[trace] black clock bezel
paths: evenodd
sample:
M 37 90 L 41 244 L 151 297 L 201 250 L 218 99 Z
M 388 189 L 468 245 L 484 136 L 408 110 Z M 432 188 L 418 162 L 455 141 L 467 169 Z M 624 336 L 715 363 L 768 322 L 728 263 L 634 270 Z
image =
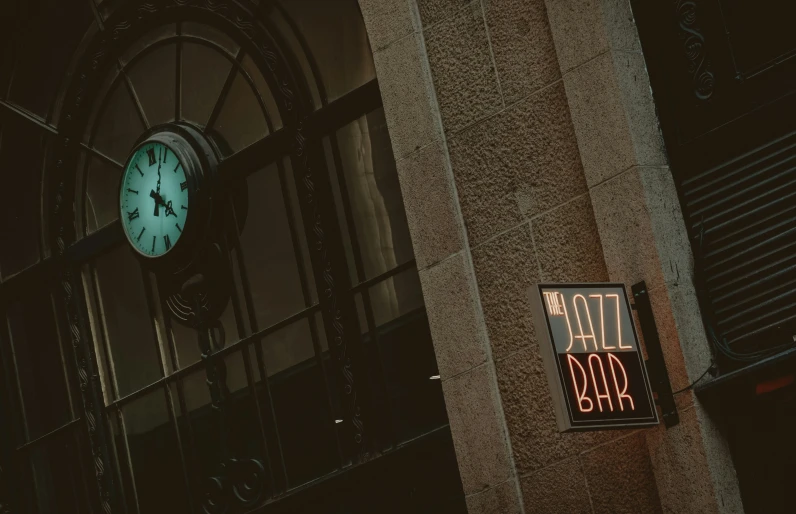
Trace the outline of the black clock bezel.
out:
M 175 272 L 190 264 L 207 231 L 211 216 L 211 197 L 210 190 L 215 177 L 218 160 L 214 152 L 200 131 L 186 123 L 170 123 L 151 128 L 141 136 L 133 147 L 125 163 L 118 190 L 118 206 L 120 219 L 125 237 L 137 258 L 153 271 L 164 271 Z M 152 255 L 141 252 L 132 241 L 126 225 L 123 220 L 124 213 L 122 199 L 124 180 L 130 170 L 131 160 L 141 148 L 150 144 L 160 144 L 172 151 L 181 163 L 188 185 L 188 211 L 181 235 L 168 251 L 159 255 Z

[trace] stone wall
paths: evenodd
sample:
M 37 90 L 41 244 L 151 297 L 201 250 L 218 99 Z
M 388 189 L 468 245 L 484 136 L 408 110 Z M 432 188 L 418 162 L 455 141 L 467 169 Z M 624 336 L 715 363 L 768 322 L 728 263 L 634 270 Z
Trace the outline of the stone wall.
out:
M 647 281 L 674 390 L 684 387 L 708 368 L 710 356 L 690 278 L 690 250 L 658 127 L 643 57 L 628 0 L 359 0 L 372 47 L 428 313 L 465 495 L 471 513 L 567 512 L 741 512 L 734 470 L 721 437 L 690 391 L 678 396 L 681 423 L 675 428 L 559 434 L 525 292 L 534 281 Z

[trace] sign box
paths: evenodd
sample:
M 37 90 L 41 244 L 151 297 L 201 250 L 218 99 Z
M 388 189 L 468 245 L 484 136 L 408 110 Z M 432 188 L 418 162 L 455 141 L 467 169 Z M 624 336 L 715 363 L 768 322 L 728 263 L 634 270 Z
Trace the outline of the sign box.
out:
M 653 426 L 658 424 L 658 416 L 624 284 L 597 283 L 593 284 L 538 284 L 531 287 L 529 293 L 539 345 L 553 397 L 558 425 L 561 432 Z

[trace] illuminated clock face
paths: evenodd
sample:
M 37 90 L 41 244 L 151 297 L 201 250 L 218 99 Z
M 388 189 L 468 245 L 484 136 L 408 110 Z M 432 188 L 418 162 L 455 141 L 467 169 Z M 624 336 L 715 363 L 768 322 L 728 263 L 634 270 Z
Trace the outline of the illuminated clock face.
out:
M 142 145 L 131 155 L 124 171 L 120 193 L 121 219 L 127 238 L 135 249 L 144 256 L 157 257 L 164 255 L 170 251 L 181 237 L 190 208 L 188 184 L 183 164 L 171 148 L 159 142 L 150 142 Z

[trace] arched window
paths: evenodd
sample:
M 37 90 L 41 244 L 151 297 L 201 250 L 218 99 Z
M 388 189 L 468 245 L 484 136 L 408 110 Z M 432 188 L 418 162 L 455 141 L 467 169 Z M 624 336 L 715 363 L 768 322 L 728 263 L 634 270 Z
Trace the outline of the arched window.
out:
M 10 170 L 22 162 L 28 176 L 19 187 L 4 190 L 10 202 L 0 222 L 12 225 L 17 214 L 23 226 L 5 229 L 0 261 L 2 307 L 7 323 L 0 335 L 5 378 L 4 411 L 14 420 L 4 461 L 16 471 L 9 481 L 22 492 L 19 511 L 169 513 L 243 511 L 263 504 L 268 512 L 327 512 L 371 510 L 382 502 L 406 512 L 463 505 L 441 389 L 394 160 L 367 36 L 356 0 L 204 1 L 86 1 L 87 10 L 63 14 L 81 21 L 82 38 L 70 39 L 71 64 L 58 72 L 59 92 L 29 100 L 18 86 L 31 78 L 19 50 L 1 103 L 0 174 L 8 185 Z M 191 305 L 161 276 L 144 267 L 125 241 L 119 218 L 118 196 L 123 166 L 136 141 L 151 128 L 181 121 L 204 133 L 219 158 L 219 184 L 212 197 L 228 297 L 206 298 L 207 329 L 191 326 Z M 384 455 L 393 467 L 371 464 Z

